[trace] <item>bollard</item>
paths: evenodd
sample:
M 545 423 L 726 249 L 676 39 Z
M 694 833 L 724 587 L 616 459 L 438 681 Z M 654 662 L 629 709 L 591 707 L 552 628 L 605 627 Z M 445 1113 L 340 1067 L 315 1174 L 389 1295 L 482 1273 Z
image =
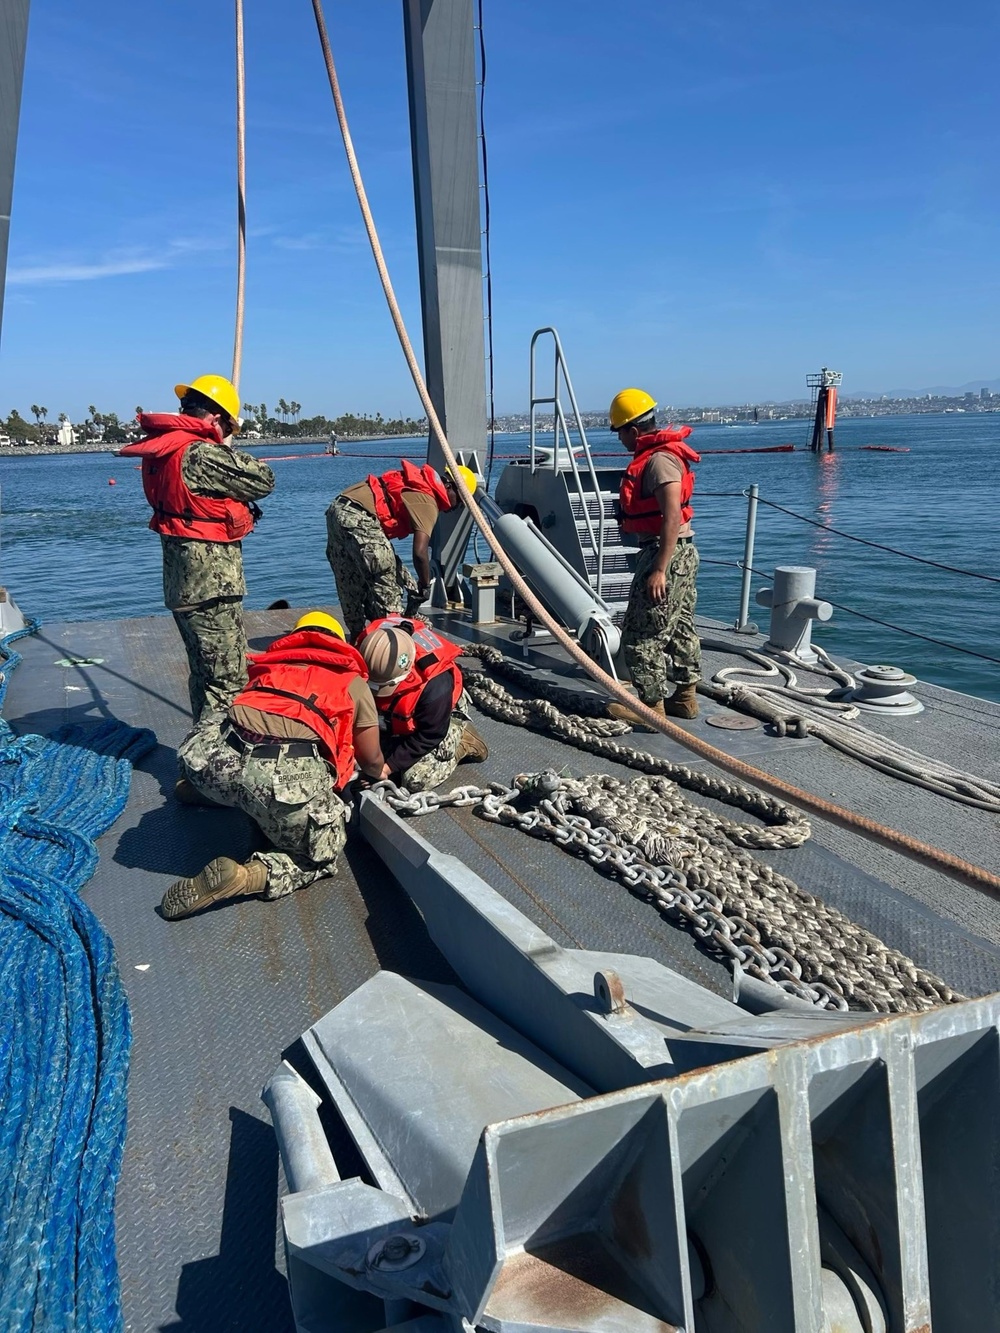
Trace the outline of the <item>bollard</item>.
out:
M 499 562 L 487 562 L 475 564 L 463 564 L 463 573 L 469 579 L 472 590 L 472 620 L 474 624 L 491 624 L 496 622 L 496 593 L 503 570 Z
M 758 604 L 771 609 L 769 636 L 764 649 L 788 654 L 804 664 L 814 664 L 819 659 L 811 645 L 812 620 L 828 621 L 833 615 L 830 603 L 815 599 L 816 570 L 810 567 L 776 567 L 772 587 L 759 590 L 755 599 Z

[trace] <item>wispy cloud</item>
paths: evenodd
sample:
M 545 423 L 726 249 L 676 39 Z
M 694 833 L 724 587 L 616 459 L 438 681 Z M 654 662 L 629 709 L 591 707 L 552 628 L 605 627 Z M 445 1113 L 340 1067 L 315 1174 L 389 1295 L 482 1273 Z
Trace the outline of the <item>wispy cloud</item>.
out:
M 213 238 L 193 238 L 185 237 L 170 241 L 160 250 L 134 248 L 109 252 L 95 259 L 59 256 L 12 266 L 7 272 L 7 283 L 11 286 L 29 286 L 94 281 L 167 269 L 197 253 L 219 249 L 221 243 Z
M 13 285 L 31 285 L 95 280 L 162 269 L 169 265 L 166 259 L 149 256 L 132 258 L 108 259 L 96 262 L 53 262 L 12 268 L 7 274 L 7 283 Z

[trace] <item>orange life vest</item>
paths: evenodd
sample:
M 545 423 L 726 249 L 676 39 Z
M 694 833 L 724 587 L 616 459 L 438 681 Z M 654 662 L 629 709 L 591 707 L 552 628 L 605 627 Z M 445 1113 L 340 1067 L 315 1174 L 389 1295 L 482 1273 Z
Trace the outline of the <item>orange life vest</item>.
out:
M 416 659 L 410 673 L 391 695 L 373 698 L 391 736 L 401 736 L 414 733 L 416 729 L 414 714 L 422 691 L 431 680 L 447 671 L 453 672 L 453 683 L 451 707 L 454 708 L 463 690 L 462 673 L 456 664 L 463 651 L 458 645 L 439 636 L 423 621 L 394 614 L 374 621 L 365 629 L 357 641 L 359 648 L 366 637 L 378 629 L 385 627 L 401 629 L 412 637 L 417 651 Z
M 299 721 L 316 734 L 321 752 L 336 774 L 336 786 L 343 789 L 351 779 L 354 771 L 353 731 L 355 706 L 349 692 L 351 681 L 358 676 L 367 681 L 368 670 L 360 653 L 331 632 L 314 627 L 293 632 L 275 640 L 266 651 L 248 655 L 249 684 L 234 700 L 233 704 L 245 705 L 265 713 Z
M 367 481 L 373 496 L 376 516 L 387 537 L 391 539 L 404 538 L 412 534 L 412 527 L 402 496 L 404 490 L 414 491 L 433 496 L 441 512 L 450 508 L 450 499 L 441 477 L 428 463 L 419 468 L 407 459 L 402 459 L 399 471 L 394 470 L 378 476 L 369 475 Z
M 647 497 L 642 496 L 642 478 L 645 468 L 656 453 L 669 452 L 682 463 L 684 471 L 681 481 L 680 501 L 682 523 L 689 522 L 694 512 L 690 502 L 694 488 L 695 476 L 691 465 L 700 461 L 700 455 L 684 442 L 691 433 L 689 425 L 678 429 L 670 428 L 654 432 L 638 439 L 634 456 L 626 468 L 620 486 L 620 526 L 624 532 L 643 535 L 657 535 L 662 525 L 662 515 L 655 495 Z
M 139 456 L 142 460 L 142 481 L 144 492 L 153 512 L 149 527 L 162 535 L 211 542 L 229 543 L 239 541 L 253 529 L 255 519 L 248 505 L 237 500 L 199 495 L 189 489 L 182 477 L 182 462 L 188 447 L 203 440 L 222 447 L 222 437 L 217 427 L 208 425 L 203 419 L 177 414 L 141 414 L 140 423 L 147 434 L 144 439 L 119 451 L 122 456 Z

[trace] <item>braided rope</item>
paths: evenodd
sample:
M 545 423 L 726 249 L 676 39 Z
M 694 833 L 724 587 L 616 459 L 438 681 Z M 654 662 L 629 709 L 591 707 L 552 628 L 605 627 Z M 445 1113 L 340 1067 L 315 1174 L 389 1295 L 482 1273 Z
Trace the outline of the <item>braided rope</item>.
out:
M 0 991 L 6 998 L 8 1019 L 0 1033 L 0 1082 L 5 1094 L 0 1130 L 0 1326 L 8 1333 L 77 1328 L 111 1333 L 122 1326 L 114 1230 L 114 1197 L 124 1143 L 130 1017 L 111 942 L 78 892 L 94 871 L 98 855 L 93 839 L 112 825 L 127 801 L 133 761 L 156 746 L 155 736 L 110 719 L 96 728 L 66 727 L 48 740 L 38 736 L 18 737 L 0 720 Z

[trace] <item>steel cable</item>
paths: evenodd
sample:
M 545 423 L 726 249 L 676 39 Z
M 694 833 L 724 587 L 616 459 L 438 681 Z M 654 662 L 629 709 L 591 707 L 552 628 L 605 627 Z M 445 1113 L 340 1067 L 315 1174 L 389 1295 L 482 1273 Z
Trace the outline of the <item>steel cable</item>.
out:
M 585 654 L 562 626 L 555 621 L 529 587 L 497 538 L 458 470 L 458 462 L 443 429 L 425 383 L 394 292 L 353 145 L 326 26 L 322 0 L 311 0 L 324 60 L 350 172 L 386 301 L 402 350 L 434 436 L 453 475 L 456 489 L 518 595 L 569 655 L 616 700 L 633 709 L 643 722 L 718 766 L 807 809 L 825 819 L 961 881 L 1000 896 L 1000 877 L 953 855 L 808 792 L 733 757 L 670 722 L 637 699 Z
M 833 533 L 841 537 L 903 558 L 948 572 L 962 575 L 1000 584 L 1000 577 L 969 570 L 915 555 L 856 535 L 847 533 L 828 524 L 805 516 L 758 495 L 758 502 L 821 530 Z

